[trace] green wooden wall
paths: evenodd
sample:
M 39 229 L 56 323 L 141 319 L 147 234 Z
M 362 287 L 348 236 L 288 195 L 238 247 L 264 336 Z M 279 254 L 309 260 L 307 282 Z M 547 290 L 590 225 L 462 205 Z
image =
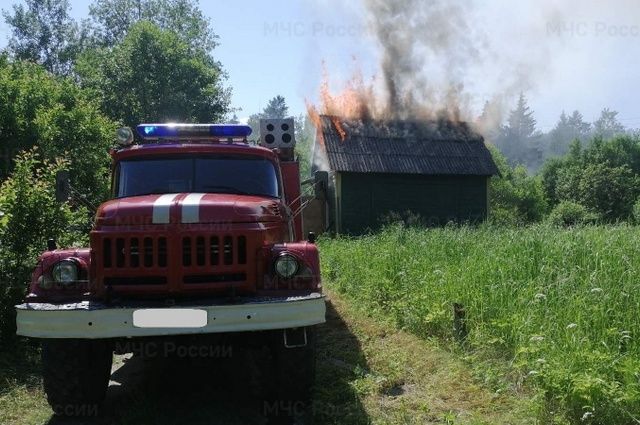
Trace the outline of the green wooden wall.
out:
M 419 215 L 422 222 L 429 225 L 441 225 L 451 221 L 462 222 L 467 221 L 476 222 L 485 219 L 487 215 L 487 176 L 437 176 L 402 174 L 387 174 L 341 173 L 336 180 L 336 207 L 335 211 L 338 232 L 348 234 L 361 234 L 379 227 L 392 212 L 405 217 L 408 212 Z

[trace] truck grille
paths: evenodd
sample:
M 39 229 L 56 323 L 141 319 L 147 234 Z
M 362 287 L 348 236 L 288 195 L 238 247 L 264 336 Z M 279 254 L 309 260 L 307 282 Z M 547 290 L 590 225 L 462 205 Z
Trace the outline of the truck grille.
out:
M 245 235 L 234 238 L 231 236 L 196 236 L 194 237 L 183 237 L 181 242 L 182 252 L 182 263 L 183 267 L 227 266 L 240 265 L 245 265 L 247 262 L 247 243 Z
M 114 268 L 120 269 L 127 268 L 136 268 L 167 267 L 167 241 L 166 237 L 135 237 L 125 238 L 120 237 L 116 238 L 103 238 L 103 267 L 107 269 Z
M 102 281 L 105 286 L 154 286 L 180 283 L 192 287 L 196 286 L 246 282 L 249 278 L 247 268 L 248 256 L 247 236 L 215 235 L 196 234 L 180 235 L 176 239 L 165 236 L 136 235 L 120 236 L 103 236 L 99 242 L 102 248 L 102 253 L 100 257 L 98 274 L 102 276 Z

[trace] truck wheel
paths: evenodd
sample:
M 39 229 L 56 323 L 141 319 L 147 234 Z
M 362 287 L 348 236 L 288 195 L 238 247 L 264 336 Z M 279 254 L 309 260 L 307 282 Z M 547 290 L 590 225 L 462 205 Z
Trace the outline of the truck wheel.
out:
M 282 332 L 279 336 L 274 355 L 278 400 L 283 406 L 287 406 L 296 414 L 308 407 L 311 401 L 316 369 L 316 336 L 314 327 L 306 327 L 307 340 L 306 346 L 301 347 L 289 348 L 285 347 Z
M 57 416 L 94 416 L 98 415 L 98 409 L 105 396 L 109 380 L 113 356 L 113 347 L 109 341 L 101 340 L 71 339 L 49 339 L 43 341 L 42 354 L 44 388 L 50 405 Z

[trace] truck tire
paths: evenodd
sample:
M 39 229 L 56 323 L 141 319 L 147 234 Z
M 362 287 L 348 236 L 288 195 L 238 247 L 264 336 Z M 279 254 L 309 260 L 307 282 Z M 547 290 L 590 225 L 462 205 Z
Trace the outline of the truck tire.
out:
M 284 406 L 289 406 L 291 410 L 297 413 L 308 407 L 312 399 L 313 386 L 315 381 L 316 367 L 316 338 L 315 327 L 306 327 L 307 339 L 307 345 L 302 347 L 290 348 L 285 347 L 282 334 L 280 333 L 274 355 L 278 400 Z
M 42 348 L 43 382 L 48 401 L 56 416 L 96 416 L 101 403 L 104 399 L 108 386 L 113 356 L 113 346 L 109 341 L 103 340 L 69 339 L 48 339 L 43 341 Z

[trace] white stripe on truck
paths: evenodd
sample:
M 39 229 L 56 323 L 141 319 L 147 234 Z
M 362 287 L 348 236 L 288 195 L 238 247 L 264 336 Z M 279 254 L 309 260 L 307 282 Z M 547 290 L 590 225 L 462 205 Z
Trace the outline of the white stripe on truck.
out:
M 171 206 L 174 200 L 179 194 L 164 194 L 156 199 L 153 205 L 153 211 L 152 224 L 166 224 L 170 223 L 170 212 Z
M 181 203 L 182 207 L 182 223 L 199 223 L 200 219 L 199 215 L 200 203 L 202 199 L 205 195 L 204 193 L 194 193 L 187 195 Z

